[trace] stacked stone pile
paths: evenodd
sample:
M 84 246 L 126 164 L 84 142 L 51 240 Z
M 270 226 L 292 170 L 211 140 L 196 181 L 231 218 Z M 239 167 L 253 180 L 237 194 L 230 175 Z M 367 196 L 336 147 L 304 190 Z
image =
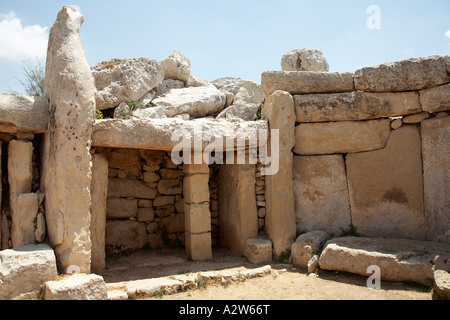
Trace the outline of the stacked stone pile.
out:
M 194 78 L 191 74 L 191 65 L 189 59 L 180 52 L 176 51 L 159 62 L 148 58 L 116 59 L 102 62 L 91 68 L 97 90 L 96 95 L 96 105 L 98 110 L 113 110 L 114 118 L 128 119 L 132 118 L 143 119 L 175 117 L 187 120 L 206 117 L 215 117 L 228 119 L 252 121 L 256 119 L 258 108 L 265 98 L 259 84 L 253 81 L 236 78 L 226 78 L 218 79 L 212 82 Z
M 262 73 L 262 89 L 268 96 L 279 90 L 288 91 L 293 97 L 296 117 L 293 177 L 297 229 L 302 231 L 323 230 L 337 234 L 352 222 L 362 234 L 369 236 L 422 239 L 450 242 L 450 221 L 447 214 L 450 204 L 445 192 L 450 186 L 450 181 L 447 174 L 449 162 L 450 88 L 450 56 L 433 56 L 422 58 L 417 58 L 360 69 L 353 73 L 344 73 L 320 71 L 270 71 Z M 287 62 L 284 56 L 283 65 Z

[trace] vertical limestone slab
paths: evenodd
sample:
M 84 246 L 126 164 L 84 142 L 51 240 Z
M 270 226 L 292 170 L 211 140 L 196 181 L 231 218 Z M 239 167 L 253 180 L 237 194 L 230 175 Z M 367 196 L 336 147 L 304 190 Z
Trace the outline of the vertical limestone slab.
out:
M 91 193 L 91 223 L 90 228 L 92 248 L 91 249 L 91 271 L 94 273 L 102 273 L 105 269 L 105 243 L 106 221 L 106 206 L 108 182 L 108 162 L 105 157 L 100 154 L 94 154 L 92 158 L 92 170 Z
M 262 118 L 268 120 L 271 132 L 274 128 L 279 130 L 279 171 L 275 174 L 266 176 L 265 181 L 266 219 L 265 221 L 269 237 L 273 244 L 273 248 L 275 255 L 279 256 L 283 251 L 290 248 L 291 242 L 295 240 L 296 230 L 295 213 L 293 192 L 292 177 L 293 155 L 292 150 L 295 144 L 295 113 L 293 97 L 289 93 L 282 91 L 276 91 L 268 97 L 262 111 Z M 268 145 L 273 144 L 270 137 Z M 277 156 L 271 154 L 272 157 Z
M 243 254 L 244 245 L 246 240 L 257 236 L 258 228 L 258 219 L 255 192 L 255 176 L 256 170 L 255 165 L 241 164 L 223 164 L 219 172 L 219 183 L 218 187 L 219 197 L 219 210 L 220 242 L 221 246 L 229 248 L 234 252 L 238 254 Z
M 350 207 L 344 158 L 343 155 L 338 154 L 336 155 L 314 156 L 295 156 L 293 168 L 293 186 L 295 201 L 295 205 L 297 228 L 300 231 L 305 231 L 324 230 L 330 233 L 339 234 L 341 228 L 347 228 L 351 222 Z
M 424 214 L 421 142 L 419 130 L 416 126 L 404 126 L 392 132 L 385 148 L 380 150 L 353 154 L 348 154 L 346 160 L 352 220 L 353 223 L 363 235 L 371 237 L 384 237 L 414 239 L 425 239 L 425 223 Z
M 197 261 L 202 260 L 207 260 L 212 258 L 211 236 L 211 217 L 209 209 L 209 171 L 207 162 L 200 164 L 184 164 L 183 171 L 187 174 L 183 179 L 183 192 L 184 200 L 185 222 L 186 252 L 192 259 Z
M 450 117 L 445 117 L 441 118 L 435 118 L 426 120 L 421 123 L 424 187 L 424 198 L 425 214 L 426 236 L 427 240 L 439 241 L 443 242 L 450 243 L 450 199 L 449 195 L 450 185 Z
M 8 146 L 8 180 L 10 188 L 11 231 L 12 248 L 14 248 L 29 244 L 34 242 L 34 235 L 33 222 L 37 213 L 37 194 L 34 197 L 36 204 L 33 204 L 32 195 L 19 198 L 21 195 L 30 194 L 32 186 L 32 164 L 33 146 L 31 142 L 16 140 L 11 140 Z
M 49 34 L 44 91 L 49 100 L 49 108 L 50 118 L 48 131 L 45 136 L 44 151 L 43 190 L 45 194 L 45 205 L 49 239 L 55 247 L 55 251 L 59 265 L 64 272 L 72 265 L 77 266 L 82 273 L 89 273 L 91 261 L 90 225 L 91 181 L 91 158 L 90 151 L 95 109 L 95 87 L 90 68 L 84 55 L 80 37 L 80 29 L 84 19 L 81 13 L 69 6 L 65 6 L 58 14 L 57 18 Z

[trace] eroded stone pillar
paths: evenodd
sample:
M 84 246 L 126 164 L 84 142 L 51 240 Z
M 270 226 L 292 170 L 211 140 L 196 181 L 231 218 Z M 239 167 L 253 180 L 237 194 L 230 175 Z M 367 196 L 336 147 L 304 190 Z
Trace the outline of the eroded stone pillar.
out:
M 285 251 L 290 248 L 291 243 L 295 241 L 296 229 L 296 223 L 292 180 L 293 154 L 292 150 L 295 144 L 295 113 L 293 97 L 289 93 L 282 91 L 276 91 L 267 98 L 262 111 L 262 118 L 268 120 L 271 132 L 274 128 L 279 130 L 279 171 L 275 174 L 267 175 L 265 179 L 266 220 L 266 226 L 269 237 L 273 244 L 273 249 L 276 256 L 278 256 Z M 271 153 L 270 148 L 272 141 L 268 142 L 270 157 L 278 156 Z
M 32 183 L 32 163 L 33 147 L 32 142 L 16 140 L 11 140 L 8 146 L 8 179 L 10 187 L 11 230 L 11 237 L 13 249 L 19 247 L 35 242 L 34 233 L 35 230 L 34 223 L 38 210 L 38 201 L 37 194 L 31 193 Z
M 186 247 L 187 254 L 194 260 L 207 260 L 212 258 L 211 233 L 211 219 L 209 207 L 210 194 L 209 193 L 209 168 L 207 163 L 201 164 L 183 164 L 183 170 L 186 175 L 183 181 L 184 208 L 185 214 L 185 225 Z
M 91 271 L 94 273 L 102 273 L 105 269 L 105 244 L 106 222 L 106 206 L 108 183 L 108 162 L 104 156 L 100 154 L 94 154 L 92 160 L 92 170 L 91 193 L 91 227 L 90 225 L 92 249 L 91 250 Z
M 45 192 L 45 208 L 49 239 L 55 247 L 55 251 L 59 265 L 63 271 L 74 270 L 90 274 L 91 254 L 90 229 L 91 179 L 91 160 L 90 149 L 95 110 L 95 87 L 90 68 L 85 58 L 80 38 L 80 29 L 84 19 L 80 12 L 69 6 L 65 6 L 58 14 L 57 18 L 49 34 L 44 91 L 49 100 L 50 121 L 44 147 L 44 173 L 42 179 L 42 187 Z

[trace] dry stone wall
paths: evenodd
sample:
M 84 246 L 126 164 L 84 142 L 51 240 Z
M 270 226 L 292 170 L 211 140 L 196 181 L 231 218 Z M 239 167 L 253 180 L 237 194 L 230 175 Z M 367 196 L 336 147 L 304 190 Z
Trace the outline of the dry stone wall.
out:
M 262 74 L 262 90 L 269 95 L 276 94 L 276 90 L 284 90 L 293 95 L 296 117 L 293 176 L 296 220 L 298 231 L 324 230 L 337 235 L 352 223 L 361 234 L 368 236 L 437 240 L 449 243 L 450 224 L 448 219 L 449 201 L 444 192 L 450 188 L 450 182 L 447 175 L 449 159 L 449 128 L 450 75 L 448 71 L 450 56 L 432 56 L 406 60 L 357 70 L 354 74 L 304 71 L 270 71 Z

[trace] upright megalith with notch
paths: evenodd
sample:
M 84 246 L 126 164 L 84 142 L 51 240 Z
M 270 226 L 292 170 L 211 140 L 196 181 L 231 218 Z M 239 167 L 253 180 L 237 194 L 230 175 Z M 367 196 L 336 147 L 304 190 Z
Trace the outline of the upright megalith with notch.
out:
M 91 157 L 90 152 L 95 110 L 95 91 L 94 80 L 84 54 L 80 37 L 80 29 L 84 19 L 80 12 L 69 6 L 65 6 L 58 14 L 57 18 L 50 32 L 47 55 L 45 81 L 45 94 L 49 101 L 50 122 L 45 138 L 44 155 L 44 174 L 42 186 L 45 191 L 45 203 L 48 234 L 51 243 L 54 247 L 58 262 L 62 270 L 66 272 L 68 268 L 86 273 L 90 273 L 91 255 L 90 226 L 90 214 L 91 196 L 90 192 L 91 178 Z

